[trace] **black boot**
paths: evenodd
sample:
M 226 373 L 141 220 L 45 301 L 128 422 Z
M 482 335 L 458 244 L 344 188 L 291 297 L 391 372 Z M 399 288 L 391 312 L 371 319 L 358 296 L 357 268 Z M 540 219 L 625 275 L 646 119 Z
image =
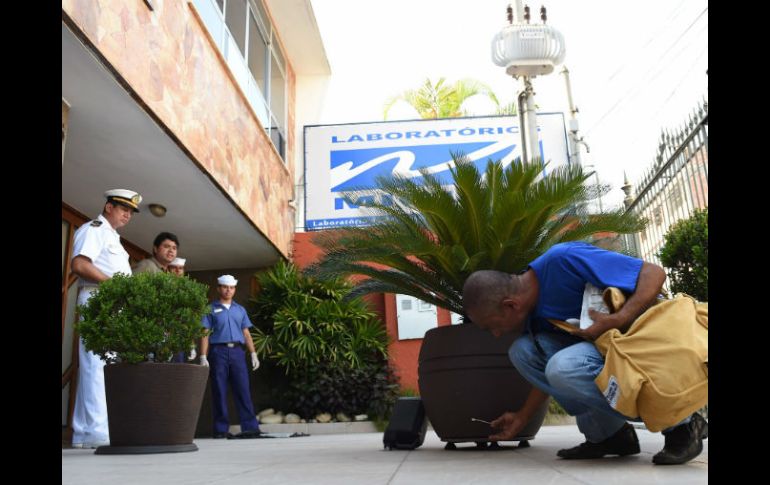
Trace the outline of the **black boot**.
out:
M 597 443 L 592 443 L 587 441 L 573 448 L 559 450 L 556 454 L 563 459 L 595 459 L 604 457 L 606 455 L 617 455 L 622 456 L 636 454 L 640 452 L 639 442 L 633 426 L 628 423 L 624 423 L 624 425 L 613 435 L 601 442 Z
M 665 443 L 664 448 L 653 457 L 653 463 L 662 465 L 681 464 L 691 460 L 700 454 L 703 447 L 702 440 L 708 436 L 708 424 L 701 415 L 696 413 L 692 415 L 691 421 L 686 424 L 680 425 L 667 432 L 663 433 L 665 437 Z
M 228 439 L 253 439 L 260 438 L 264 437 L 259 429 L 254 430 L 244 431 L 235 435 L 231 435 Z

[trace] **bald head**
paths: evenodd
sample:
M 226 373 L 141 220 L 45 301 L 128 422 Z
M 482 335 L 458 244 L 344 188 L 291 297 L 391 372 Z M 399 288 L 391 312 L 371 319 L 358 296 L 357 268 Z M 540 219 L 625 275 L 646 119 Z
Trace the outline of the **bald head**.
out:
M 462 295 L 464 309 L 466 314 L 486 315 L 492 312 L 496 312 L 503 299 L 517 293 L 521 290 L 521 286 L 516 279 L 512 278 L 510 274 L 503 272 L 491 270 L 482 270 L 474 272 L 470 275 L 464 284 Z

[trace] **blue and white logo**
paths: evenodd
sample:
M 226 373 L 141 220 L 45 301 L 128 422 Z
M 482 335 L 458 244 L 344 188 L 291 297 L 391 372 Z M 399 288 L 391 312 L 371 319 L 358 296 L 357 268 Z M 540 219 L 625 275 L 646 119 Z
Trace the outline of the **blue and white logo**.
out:
M 409 178 L 421 177 L 419 169 L 425 169 L 440 180 L 442 184 L 451 184 L 451 175 L 449 169 L 455 167 L 451 153 L 463 153 L 483 171 L 488 159 L 496 161 L 508 157 L 517 145 L 508 141 L 490 141 L 485 142 L 461 143 L 398 147 L 352 149 L 333 150 L 330 155 L 330 192 L 337 192 L 355 189 L 367 189 L 376 187 L 376 178 L 380 176 L 400 175 Z
M 376 189 L 378 177 L 402 176 L 421 184 L 423 170 L 437 178 L 442 185 L 448 186 L 452 184 L 450 169 L 454 167 L 453 154 L 463 154 L 483 173 L 489 160 L 501 161 L 505 167 L 521 156 L 520 137 L 517 117 L 505 116 L 349 124 L 305 127 L 305 218 L 307 231 L 349 226 L 363 226 L 371 223 L 380 216 L 361 206 L 366 200 L 377 200 L 384 204 L 392 202 L 392 196 Z M 563 113 L 544 113 L 537 116 L 541 158 L 550 161 L 549 168 L 568 163 L 566 132 Z M 360 190 L 355 201 L 347 200 L 342 193 Z

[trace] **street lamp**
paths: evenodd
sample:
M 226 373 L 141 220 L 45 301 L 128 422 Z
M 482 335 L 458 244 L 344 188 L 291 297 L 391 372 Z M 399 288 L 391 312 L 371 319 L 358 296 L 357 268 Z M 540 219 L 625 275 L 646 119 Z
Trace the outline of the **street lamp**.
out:
M 517 79 L 521 76 L 523 86 L 517 97 L 521 136 L 522 156 L 523 163 L 530 163 L 539 153 L 539 148 L 533 86 L 530 78 L 551 73 L 556 65 L 562 62 L 566 53 L 563 36 L 558 30 L 546 25 L 546 9 L 542 6 L 540 11 L 543 24 L 530 24 L 530 10 L 528 6 L 522 7 L 522 0 L 515 0 L 515 8 L 508 5 L 508 24 L 492 40 L 492 59 L 495 64 L 506 69 L 506 73 Z

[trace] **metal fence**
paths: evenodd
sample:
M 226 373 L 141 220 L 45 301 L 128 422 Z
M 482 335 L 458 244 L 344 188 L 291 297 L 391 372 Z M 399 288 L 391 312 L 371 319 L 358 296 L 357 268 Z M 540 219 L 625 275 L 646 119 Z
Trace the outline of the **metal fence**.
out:
M 664 242 L 664 237 L 672 225 L 678 221 L 690 217 L 694 210 L 708 207 L 708 105 L 705 100 L 690 116 L 684 126 L 672 132 L 664 131 L 661 136 L 658 152 L 655 161 L 639 183 L 636 197 L 627 196 L 626 209 L 649 220 L 646 230 L 625 236 L 625 244 L 628 252 L 650 262 L 660 264 L 658 253 Z

